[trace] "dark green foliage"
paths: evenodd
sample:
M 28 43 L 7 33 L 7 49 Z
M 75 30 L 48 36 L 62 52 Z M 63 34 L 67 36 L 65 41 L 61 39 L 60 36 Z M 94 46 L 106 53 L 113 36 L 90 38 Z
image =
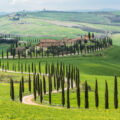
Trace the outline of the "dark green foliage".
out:
M 49 103 L 51 106 L 51 91 L 52 93 L 51 89 L 52 79 L 51 81 L 51 77 L 50 74 L 48 80 L 49 78 Z
M 41 63 L 39 61 L 39 72 L 41 75 Z
M 69 76 L 67 79 L 67 106 L 68 110 L 70 108 L 70 104 L 69 91 Z
M 77 79 L 76 77 L 77 81 L 77 100 L 78 108 L 80 108 L 80 85 L 79 74 L 79 70 L 77 70 Z
M 33 72 L 33 67 L 34 69 L 33 61 L 32 63 L 32 74 Z
M 7 49 L 7 60 L 9 58 L 9 54 Z
M 20 80 L 19 92 L 19 99 L 21 103 L 22 101 L 22 84 Z
M 87 81 L 85 81 L 85 108 L 89 108 L 89 103 L 88 92 L 88 88 Z
M 24 92 L 24 77 L 22 75 L 22 92 Z
M 36 83 L 36 87 L 38 91 L 38 95 L 40 95 L 40 85 L 39 74 L 37 74 Z
M 42 91 L 42 80 L 40 80 L 40 102 L 42 103 L 43 98 Z
M 45 76 L 43 76 L 43 86 L 44 94 L 46 94 L 46 83 Z
M 97 109 L 99 105 L 99 101 L 98 88 L 98 83 L 96 79 L 95 90 L 95 105 Z
M 34 96 L 34 100 L 36 100 L 36 78 L 35 80 L 36 77 L 34 73 L 33 78 L 33 90 Z
M 91 33 L 89 31 L 88 35 L 89 41 L 91 38 Z
M 28 81 L 29 85 L 29 91 L 31 94 L 31 77 L 29 73 L 29 83 Z
M 12 100 L 14 101 L 14 84 L 12 78 L 10 81 L 10 95 Z
M 114 85 L 114 104 L 116 110 L 118 107 L 118 93 L 117 80 L 117 76 L 115 76 Z
M 46 75 L 48 72 L 47 68 L 48 66 L 46 61 L 45 70 Z
M 64 108 L 65 102 L 65 95 L 64 86 L 64 82 L 65 82 L 63 77 L 61 81 L 62 91 L 62 105 Z
M 71 87 L 73 90 L 73 64 L 72 66 L 71 77 Z
M 105 85 L 105 109 L 109 109 L 109 100 L 108 89 L 108 85 L 106 80 Z
M 21 73 L 23 73 L 23 64 L 21 62 Z

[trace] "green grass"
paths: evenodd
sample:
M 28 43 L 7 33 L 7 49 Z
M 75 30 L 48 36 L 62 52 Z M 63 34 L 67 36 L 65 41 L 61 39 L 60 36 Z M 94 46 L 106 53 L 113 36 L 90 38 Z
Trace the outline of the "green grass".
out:
M 5 17 L 0 19 L 0 29 L 1 33 L 6 33 L 17 34 L 22 35 L 33 36 L 40 39 L 46 38 L 50 38 L 60 40 L 65 37 L 74 38 L 77 36 L 81 35 L 86 33 L 87 32 L 80 30 L 82 29 L 70 28 L 64 27 L 55 25 L 48 23 L 43 20 L 35 18 L 24 18 L 20 21 L 16 22 L 17 21 L 10 21 L 9 18 Z M 17 24 L 21 22 L 26 22 L 30 24 Z
M 45 120 L 49 119 L 54 120 L 55 119 L 59 120 L 63 119 L 68 120 L 66 119 L 73 120 L 79 119 L 84 120 L 99 120 L 103 119 L 107 120 L 111 119 L 112 120 L 119 120 L 120 115 L 120 111 L 113 108 L 113 101 L 114 79 L 113 75 L 117 74 L 119 76 L 120 71 L 119 54 L 120 47 L 119 46 L 115 46 L 112 48 L 107 49 L 103 52 L 104 56 L 90 56 L 84 57 L 78 56 L 70 57 L 56 58 L 30 59 L 23 59 L 19 61 L 25 63 L 25 62 L 30 63 L 33 61 L 36 63 L 39 61 L 43 62 L 42 63 L 42 69 L 44 73 L 44 65 L 46 61 L 46 60 L 51 63 L 52 62 L 62 61 L 66 64 L 73 64 L 79 67 L 80 71 L 80 79 L 83 83 L 86 79 L 91 87 L 93 91 L 95 87 L 95 79 L 98 78 L 99 88 L 100 105 L 99 109 L 96 109 L 94 103 L 94 92 L 89 92 L 89 96 L 90 108 L 89 110 L 85 110 L 84 107 L 84 94 L 85 93 L 81 92 L 81 109 L 77 109 L 76 100 L 76 95 L 73 91 L 72 93 L 71 91 L 70 98 L 72 98 L 70 102 L 72 108 L 68 110 L 65 108 L 57 109 L 53 107 L 47 107 L 49 108 L 37 106 L 32 106 L 20 104 L 18 100 L 19 87 L 19 83 L 15 83 L 15 90 L 16 102 L 12 102 L 10 99 L 9 94 L 9 84 L 7 83 L 0 83 L 0 113 L 0 119 L 5 120 L 13 119 L 18 120 L 22 120 L 33 119 L 38 120 L 36 119 Z M 104 98 L 105 80 L 109 81 L 108 82 L 109 91 L 110 109 L 105 111 L 104 106 Z M 52 104 L 54 105 L 59 104 L 60 107 L 61 103 L 61 93 L 52 95 Z M 14 74 L 12 74 L 4 75 L 8 73 L 2 73 L 1 72 L 0 76 L 5 80 L 4 76 L 13 76 L 14 81 L 15 79 L 19 81 L 20 80 L 22 75 Z M 25 87 L 25 91 L 24 95 L 29 94 L 28 89 L 28 85 L 26 82 Z M 17 58 L 16 60 L 9 60 L 10 64 L 18 62 Z M 48 96 L 45 96 L 43 100 L 48 101 Z M 119 77 L 118 79 L 118 84 L 120 88 L 120 86 Z M 120 98 L 120 93 L 119 95 L 119 100 Z M 18 75 L 18 79 L 16 78 Z M 39 97 L 38 100 L 39 102 Z
M 94 13 L 90 12 L 90 13 L 85 12 L 87 13 L 82 12 L 84 13 L 80 12 L 35 12 L 31 13 L 33 12 L 28 12 L 27 15 L 30 15 L 32 17 L 42 18 L 51 20 L 55 19 L 53 20 L 68 21 L 78 22 L 82 22 L 85 21 L 83 22 L 94 23 L 105 23 L 103 24 L 108 23 L 110 23 L 110 20 L 105 16 L 107 13 L 107 16 L 111 15 L 111 13 L 97 12 L 92 12 Z
M 3 120 L 13 120 L 11 119 L 18 120 L 37 120 L 57 120 L 55 119 L 60 120 L 62 119 L 67 120 L 74 120 L 78 119 L 85 120 L 99 120 L 103 119 L 108 120 L 110 119 L 119 120 L 119 115 L 120 111 L 119 110 L 109 109 L 111 110 L 97 109 L 86 110 L 84 109 L 68 109 L 70 110 L 64 109 L 56 109 L 51 107 L 45 108 L 47 107 L 32 106 L 20 104 L 19 102 L 13 102 L 10 100 L 9 93 L 9 84 L 1 84 L 2 87 L 0 87 L 0 109 L 0 119 Z M 17 85 L 15 86 L 16 90 L 17 90 Z
M 112 36 L 114 46 L 115 45 L 120 46 L 120 34 L 116 34 Z
M 95 86 L 95 82 L 96 78 L 98 80 L 98 84 L 99 98 L 99 109 L 104 109 L 105 107 L 105 100 L 104 102 L 105 94 L 105 81 L 106 79 L 108 83 L 109 93 L 109 104 L 110 109 L 114 109 L 114 91 L 113 93 L 114 89 L 114 77 L 106 76 L 102 76 L 86 75 L 87 74 L 83 75 L 83 73 L 80 78 L 80 79 L 82 83 L 86 80 L 88 81 L 88 83 L 91 87 L 92 91 L 89 91 L 89 105 L 90 109 L 95 109 L 95 92 L 94 94 Z M 71 90 L 70 93 L 70 106 L 73 108 L 77 108 L 77 103 L 76 92 L 76 88 L 75 90 Z M 60 93 L 58 94 L 52 94 L 52 104 L 53 106 L 57 105 L 62 106 L 61 102 L 62 102 L 61 98 L 62 94 Z M 81 93 L 81 109 L 84 109 L 85 105 L 84 104 L 85 98 L 83 90 Z M 44 102 L 47 101 L 49 101 L 49 98 L 47 94 L 44 98 Z M 64 94 L 66 94 L 65 97 L 65 108 L 67 105 L 67 93 Z M 120 83 L 119 81 L 118 84 L 118 91 L 120 88 Z M 40 102 L 39 97 L 37 101 L 39 104 Z M 120 99 L 120 95 L 119 93 L 119 98 L 117 99 Z M 118 78 L 118 81 L 120 80 L 120 78 Z
M 38 70 L 38 66 L 39 60 L 41 63 L 41 67 L 43 74 L 45 71 L 45 67 L 44 67 L 46 63 L 47 60 L 49 62 L 47 63 L 52 63 L 52 62 L 56 63 L 57 61 L 61 61 L 65 63 L 66 65 L 70 64 L 76 66 L 80 69 L 81 74 L 85 74 L 94 75 L 107 75 L 112 76 L 116 74 L 119 75 L 120 71 L 120 64 L 119 59 L 120 61 L 119 53 L 120 47 L 116 46 L 115 46 L 111 48 L 109 48 L 107 49 L 102 52 L 101 51 L 102 55 L 103 56 L 86 56 L 82 57 L 77 55 L 73 57 L 74 56 L 62 57 L 58 57 L 52 58 L 54 57 L 48 58 L 41 58 L 25 59 L 16 59 L 12 60 L 14 59 L 9 59 L 10 69 L 12 69 L 12 65 L 15 64 L 17 65 L 19 60 L 20 63 L 23 63 L 25 66 L 25 62 L 27 65 L 32 63 L 33 61 L 37 66 L 37 72 Z M 3 62 L 4 61 L 5 65 L 7 61 L 8 60 L 3 60 L 2 60 L 2 64 Z
M 79 119 L 84 120 L 99 120 L 103 119 L 107 120 L 111 119 L 112 120 L 119 120 L 119 115 L 120 111 L 113 108 L 113 85 L 114 78 L 109 76 L 98 76 L 82 74 L 81 77 L 81 81 L 84 82 L 87 78 L 89 84 L 94 91 L 94 85 L 96 76 L 98 78 L 99 88 L 100 106 L 97 110 L 94 106 L 94 92 L 89 92 L 89 95 L 90 109 L 86 110 L 84 108 L 84 94 L 85 93 L 81 92 L 81 109 L 77 109 L 76 100 L 76 94 L 73 92 L 70 93 L 70 99 L 71 97 L 70 103 L 72 108 L 68 110 L 65 108 L 58 109 L 51 106 L 52 107 L 47 107 L 33 106 L 20 104 L 18 101 L 19 85 L 18 83 L 15 83 L 15 98 L 16 98 L 15 102 L 12 102 L 9 96 L 9 84 L 7 83 L 0 83 L 1 87 L 0 88 L 0 112 L 0 119 L 3 120 L 9 120 L 13 119 L 16 120 L 20 119 L 19 120 L 25 119 L 23 120 L 32 119 L 38 120 L 36 119 L 44 120 L 51 119 L 51 120 L 55 119 L 59 120 L 63 119 L 68 120 L 66 119 L 73 120 Z M 106 79 L 108 81 L 110 104 L 110 108 L 109 110 L 105 110 L 104 107 L 104 87 L 105 87 L 104 83 Z M 59 104 L 60 107 L 61 103 L 61 94 L 56 94 L 52 95 L 52 104 L 54 105 Z M 25 87 L 25 91 L 24 95 L 28 94 L 28 86 L 26 82 Z M 45 96 L 44 99 L 46 101 L 48 100 L 48 96 Z M 118 85 L 120 88 L 120 82 L 117 83 L 119 83 Z M 13 74 L 12 74 L 13 76 L 15 75 Z M 120 77 L 118 80 L 119 81 Z M 120 99 L 120 94 L 119 97 Z M 38 100 L 39 102 L 39 97 Z
M 38 63 L 40 60 L 41 64 L 42 73 L 46 72 L 45 71 L 45 65 L 46 61 L 49 63 L 57 63 L 57 61 L 61 62 L 61 61 L 65 63 L 66 66 L 70 64 L 76 66 L 80 69 L 80 79 L 83 84 L 85 80 L 87 80 L 93 91 L 89 92 L 89 97 L 90 109 L 86 110 L 84 108 L 84 92 L 81 92 L 81 109 L 77 109 L 76 98 L 76 93 L 73 91 L 70 92 L 70 98 L 71 98 L 70 102 L 72 109 L 61 108 L 61 93 L 56 94 L 52 94 L 52 107 L 45 107 L 26 105 L 20 103 L 18 99 L 19 93 L 19 85 L 18 83 L 21 79 L 22 75 L 24 75 L 25 81 L 28 81 L 28 75 L 13 73 L 0 72 L 0 120 L 63 120 L 104 120 L 120 120 L 120 109 L 116 110 L 115 111 L 113 102 L 114 98 L 114 75 L 118 75 L 118 91 L 120 88 L 120 57 L 119 53 L 120 49 L 119 41 L 120 35 L 116 33 L 113 37 L 113 42 L 114 46 L 105 50 L 100 52 L 103 56 L 97 56 L 93 54 L 86 56 L 78 56 L 80 55 L 62 57 L 48 58 L 19 59 L 14 59 L 5 60 L 0 60 L 6 64 L 8 60 L 12 71 L 12 65 L 15 64 L 17 65 L 18 61 L 24 64 L 31 64 L 32 62 L 37 65 L 37 73 L 38 71 Z M 34 16 L 37 18 L 24 18 L 21 20 L 25 21 L 30 22 L 30 24 L 22 25 L 15 25 L 13 21 L 9 21 L 7 17 L 0 18 L 0 31 L 3 32 L 26 35 L 33 35 L 33 38 L 36 34 L 36 38 L 42 39 L 45 38 L 52 38 L 60 40 L 65 37 L 69 37 L 73 38 L 79 35 L 77 34 L 82 34 L 87 33 L 80 29 L 63 27 L 51 24 L 43 21 L 43 19 L 55 20 L 70 21 L 91 27 L 103 29 L 113 31 L 111 30 L 119 31 L 118 26 L 110 26 L 119 23 L 111 23 L 109 19 L 106 16 L 112 15 L 109 13 L 96 13 L 96 14 L 90 13 L 83 14 L 75 13 L 70 14 L 64 13 L 50 13 L 46 12 L 41 14 L 37 13 L 33 15 L 33 14 L 29 13 L 30 16 Z M 96 78 L 98 79 L 99 91 L 100 105 L 98 109 L 95 108 L 94 100 L 94 96 L 95 82 Z M 109 97 L 110 109 L 105 111 L 104 107 L 105 85 L 105 79 L 108 83 L 109 93 Z M 15 102 L 12 102 L 9 95 L 10 93 L 9 82 L 10 77 L 15 81 Z M 29 83 L 25 82 L 25 91 L 24 95 L 29 94 L 28 89 L 28 84 Z M 8 46 L 4 44 L 0 45 L 0 50 L 6 50 Z M 99 23 L 111 24 L 109 25 L 98 25 L 96 24 L 94 25 L 90 23 L 95 23 L 96 20 Z M 48 95 L 44 96 L 44 101 L 48 101 Z M 112 13 L 114 18 L 119 12 Z M 57 108 L 54 108 L 55 105 L 59 105 L 61 109 Z M 25 41 L 30 40 L 25 37 L 23 37 Z M 47 90 L 48 88 L 48 81 L 46 76 L 47 84 Z M 118 92 L 119 100 L 120 98 L 120 91 Z M 36 102 L 40 103 L 38 97 Z M 84 23 L 88 21 L 90 24 Z M 119 109 L 120 107 L 120 101 L 119 102 Z M 94 16 L 97 14 L 97 16 L 95 18 Z M 37 36 L 41 34 L 43 36 Z M 74 17 L 77 15 L 79 17 Z M 41 78 L 42 80 L 42 75 Z
M 37 39 L 41 40 L 42 39 L 53 39 L 60 40 L 67 37 L 70 38 L 75 38 L 88 33 L 91 29 L 94 29 L 94 31 L 98 29 L 98 30 L 107 31 L 115 33 L 119 33 L 120 32 L 119 25 L 115 25 L 120 23 L 115 23 L 110 21 L 112 20 L 107 17 L 112 16 L 113 18 L 117 15 L 108 12 L 108 13 L 85 13 L 77 13 L 55 12 L 43 12 L 39 13 L 35 12 L 37 13 L 27 13 L 27 16 L 23 18 L 22 17 L 20 21 L 10 21 L 8 16 L 0 18 L 0 29 L 1 33 L 6 33 L 22 35 L 22 39 L 20 40 L 27 41 Z M 72 24 L 78 24 L 89 28 L 85 32 L 83 28 L 83 31 L 82 28 L 66 27 L 58 25 L 53 24 L 49 22 L 46 21 L 50 20 L 54 22 L 55 20 L 60 21 L 61 21 Z M 26 24 L 18 24 L 20 23 L 28 23 Z M 98 23 L 95 22 L 97 21 Z

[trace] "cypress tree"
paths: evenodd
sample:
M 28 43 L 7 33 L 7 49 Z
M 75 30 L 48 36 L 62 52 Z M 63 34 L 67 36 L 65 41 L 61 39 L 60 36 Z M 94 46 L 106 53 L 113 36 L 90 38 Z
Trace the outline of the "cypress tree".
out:
M 30 65 L 29 63 L 28 67 L 29 75 L 30 73 Z
M 43 98 L 42 91 L 42 80 L 40 80 L 40 102 L 42 103 Z
M 46 61 L 45 72 L 47 75 L 47 63 Z
M 70 100 L 69 95 L 69 76 L 67 79 L 67 107 L 69 110 L 70 106 L 70 101 L 69 98 Z
M 117 81 L 117 76 L 115 76 L 114 85 L 114 104 L 116 110 L 118 107 L 118 94 Z
M 98 83 L 96 79 L 95 90 L 95 105 L 97 109 L 99 105 L 99 101 L 98 88 Z
M 8 53 L 8 49 L 7 51 L 7 60 L 9 56 Z
M 106 84 L 105 87 L 105 109 L 109 109 L 109 102 L 108 89 L 108 85 L 106 80 L 105 83 Z
M 38 95 L 40 95 L 40 85 L 39 74 L 37 74 L 37 82 L 36 80 L 37 84 Z
M 23 64 L 21 62 L 21 73 L 23 73 Z
M 91 33 L 89 31 L 88 35 L 89 41 L 91 38 Z
M 49 103 L 51 106 L 51 76 L 49 74 Z
M 19 99 L 22 104 L 22 84 L 20 80 L 19 92 Z
M 24 77 L 22 75 L 22 92 L 24 92 Z
M 87 81 L 85 81 L 85 108 L 89 108 L 89 101 L 88 98 L 89 100 L 88 95 L 88 88 Z
M 57 77 L 57 91 L 59 91 L 59 83 L 60 79 L 59 81 L 60 77 L 58 75 Z
M 34 65 L 34 72 L 36 75 L 36 65 Z
M 14 84 L 12 78 L 10 81 L 10 95 L 12 100 L 14 101 Z
M 44 94 L 46 94 L 46 83 L 45 76 L 43 76 L 43 84 Z
M 61 81 L 62 91 L 62 105 L 64 108 L 65 102 L 65 98 L 64 85 L 64 79 L 63 77 Z
M 80 84 L 79 75 L 79 71 L 76 72 L 78 72 L 77 81 L 77 100 L 78 108 L 80 108 Z
M 9 71 L 9 62 L 7 60 L 7 68 Z
M 32 74 L 33 72 L 33 67 L 34 69 L 33 61 L 32 63 Z
M 31 77 L 29 73 L 29 91 L 31 94 Z
M 20 59 L 20 52 L 18 50 L 18 59 Z
M 35 75 L 34 73 L 33 80 L 33 90 L 34 96 L 34 100 L 36 100 L 36 84 Z
M 54 74 L 54 87 L 56 90 L 56 76 Z
M 73 64 L 72 66 L 71 77 L 71 87 L 73 90 Z
M 39 61 L 39 72 L 41 75 L 41 63 Z

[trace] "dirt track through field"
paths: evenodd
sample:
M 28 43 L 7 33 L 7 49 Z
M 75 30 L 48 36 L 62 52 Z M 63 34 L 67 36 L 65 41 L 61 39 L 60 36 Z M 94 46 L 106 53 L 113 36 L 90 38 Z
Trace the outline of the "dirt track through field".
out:
M 50 106 L 46 105 L 38 104 L 34 101 L 34 98 L 33 93 L 32 95 L 24 96 L 23 99 L 22 103 L 24 104 L 37 106 L 50 107 L 59 108 L 57 109 L 62 109 L 62 107 Z M 56 91 L 58 90 L 54 90 L 53 92 L 52 90 L 52 94 L 56 94 L 61 92 L 63 90 Z M 67 79 L 65 77 L 65 82 L 67 82 Z M 48 93 L 50 92 L 46 92 L 46 95 L 50 94 Z M 63 89 L 66 91 L 67 89 L 68 88 Z M 72 86 L 75 87 L 75 84 Z M 70 86 L 71 86 L 71 85 L 70 84 Z
M 48 107 L 46 108 L 50 107 L 59 108 L 57 109 L 62 109 L 62 107 L 51 106 L 47 105 L 38 104 L 34 101 L 34 97 L 32 93 L 31 95 L 28 95 L 23 97 L 22 104 L 30 105 L 37 106 Z M 53 92 L 52 90 L 52 94 L 56 94 L 61 92 L 63 90 L 56 91 L 58 90 L 54 90 Z M 16 73 L 20 74 L 22 72 L 8 71 L 8 70 L 5 72 L 12 73 Z M 24 74 L 28 74 L 30 73 L 24 72 L 21 74 Z M 40 74 L 43 75 L 48 76 L 48 74 Z M 65 82 L 67 82 L 67 78 L 65 78 Z M 50 94 L 48 93 L 50 92 L 46 92 L 46 95 Z M 67 89 L 68 88 L 63 89 L 66 91 Z M 0 69 L 1 72 L 3 70 L 1 69 Z M 75 87 L 75 84 L 72 86 Z M 31 73 L 29 74 L 33 74 L 34 73 Z M 71 82 L 70 85 L 71 87 Z

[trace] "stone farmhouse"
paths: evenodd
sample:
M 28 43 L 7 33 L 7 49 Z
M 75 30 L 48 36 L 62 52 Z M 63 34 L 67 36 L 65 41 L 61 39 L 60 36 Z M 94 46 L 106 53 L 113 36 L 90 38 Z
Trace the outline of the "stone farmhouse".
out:
M 84 38 L 80 37 L 73 39 L 66 38 L 60 41 L 58 40 L 47 39 L 41 40 L 38 46 L 41 48 L 45 48 L 53 46 L 60 46 L 66 44 L 71 44 L 72 45 L 78 42 L 79 41 L 88 40 L 88 37 L 86 36 L 82 37 Z

